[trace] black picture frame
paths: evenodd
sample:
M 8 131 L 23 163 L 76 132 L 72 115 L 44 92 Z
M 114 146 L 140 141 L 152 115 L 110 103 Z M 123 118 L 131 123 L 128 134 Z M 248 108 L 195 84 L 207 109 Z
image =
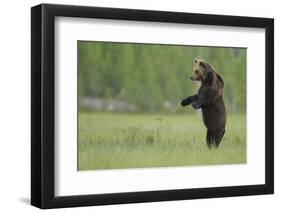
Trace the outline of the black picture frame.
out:
M 31 204 L 37 207 L 45 209 L 50 208 L 70 207 L 113 204 L 147 202 L 177 200 L 204 198 L 216 198 L 220 197 L 270 194 L 274 193 L 274 19 L 264 18 L 200 14 L 172 12 L 108 8 L 96 7 L 43 4 L 31 8 Z M 257 28 L 264 28 L 266 33 L 265 62 L 265 69 L 266 75 L 265 82 L 266 88 L 265 149 L 265 184 L 257 185 L 231 186 L 207 188 L 169 190 L 120 193 L 102 194 L 63 196 L 56 197 L 54 194 L 55 185 L 54 154 L 55 110 L 54 59 L 54 21 L 57 16 L 69 17 L 92 18 L 154 22 L 230 26 Z

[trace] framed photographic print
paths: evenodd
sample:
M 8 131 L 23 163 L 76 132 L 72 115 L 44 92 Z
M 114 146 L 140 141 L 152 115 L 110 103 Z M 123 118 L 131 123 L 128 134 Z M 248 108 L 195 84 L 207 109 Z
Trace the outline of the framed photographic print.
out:
M 43 4 L 31 8 L 31 73 L 32 105 L 31 176 L 31 204 L 41 208 L 51 208 L 145 202 L 267 194 L 273 194 L 274 187 L 274 20 L 269 18 L 244 17 L 110 8 Z

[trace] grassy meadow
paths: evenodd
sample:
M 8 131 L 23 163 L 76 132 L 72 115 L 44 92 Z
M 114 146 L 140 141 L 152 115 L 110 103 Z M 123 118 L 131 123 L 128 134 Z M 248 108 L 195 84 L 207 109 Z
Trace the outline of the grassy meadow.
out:
M 160 167 L 202 165 L 227 164 L 239 164 L 246 163 L 246 118 L 245 114 L 229 114 L 227 120 L 226 133 L 219 148 L 209 150 L 205 142 L 206 131 L 201 117 L 201 113 L 189 114 L 163 114 L 155 115 L 147 113 L 142 114 L 126 113 L 92 112 L 79 112 L 78 161 L 78 170 L 85 170 L 131 168 Z

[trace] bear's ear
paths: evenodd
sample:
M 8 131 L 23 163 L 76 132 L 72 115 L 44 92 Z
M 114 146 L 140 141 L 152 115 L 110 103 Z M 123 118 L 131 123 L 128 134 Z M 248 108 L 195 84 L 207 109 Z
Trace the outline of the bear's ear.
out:
M 201 67 L 205 68 L 206 67 L 204 62 L 200 61 L 199 64 Z
M 198 59 L 196 57 L 194 60 L 194 64 L 198 63 Z

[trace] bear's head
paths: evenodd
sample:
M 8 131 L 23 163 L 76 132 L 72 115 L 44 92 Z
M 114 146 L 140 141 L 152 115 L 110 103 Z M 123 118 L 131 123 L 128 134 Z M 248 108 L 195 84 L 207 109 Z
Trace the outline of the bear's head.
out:
M 192 81 L 200 81 L 202 82 L 207 80 L 207 78 L 211 77 L 213 73 L 213 69 L 212 68 L 209 64 L 202 60 L 198 59 L 194 59 L 194 63 L 192 76 L 190 77 Z
M 222 78 L 220 74 L 216 72 L 212 66 L 208 63 L 202 60 L 198 59 L 194 59 L 194 64 L 192 76 L 190 77 L 192 81 L 201 81 L 202 83 L 211 84 L 215 84 L 219 86 L 219 87 L 223 87 L 224 85 L 223 79 Z

